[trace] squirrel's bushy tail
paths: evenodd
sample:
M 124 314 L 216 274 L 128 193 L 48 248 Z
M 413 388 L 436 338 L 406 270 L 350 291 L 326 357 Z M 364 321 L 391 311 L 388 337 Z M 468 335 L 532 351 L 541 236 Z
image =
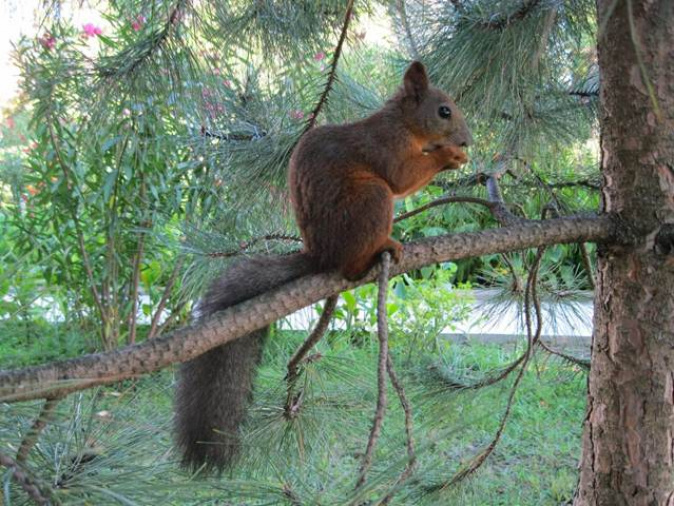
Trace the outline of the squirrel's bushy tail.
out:
M 252 395 L 252 385 L 256 368 L 261 356 L 263 343 L 269 328 L 264 328 L 211 350 L 180 367 L 175 404 L 175 425 L 177 445 L 182 455 L 182 464 L 191 470 L 220 471 L 231 465 L 239 450 L 238 430 L 245 417 L 246 409 Z M 221 278 L 212 283 L 198 307 L 199 313 L 202 318 L 261 294 L 312 271 L 311 263 L 303 253 L 282 256 L 246 258 L 228 268 Z

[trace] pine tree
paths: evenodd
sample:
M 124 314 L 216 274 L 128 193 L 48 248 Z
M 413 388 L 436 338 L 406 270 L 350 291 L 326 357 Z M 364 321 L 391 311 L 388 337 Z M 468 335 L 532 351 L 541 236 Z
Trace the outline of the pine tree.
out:
M 78 378 L 100 384 L 111 383 L 110 369 L 122 363 L 115 381 L 157 369 L 214 344 L 203 327 L 177 331 L 191 346 L 164 340 L 146 343 L 140 362 L 126 349 L 115 355 L 92 356 L 58 367 L 0 374 L 0 391 L 7 400 L 46 398 L 40 419 L 71 420 L 70 425 L 31 423 L 34 406 L 8 411 L 21 429 L 28 460 L 5 458 L 0 463 L 13 470 L 12 483 L 34 500 L 68 501 L 70 496 L 96 502 L 177 503 L 230 500 L 253 504 L 360 504 L 366 501 L 446 503 L 500 445 L 514 401 L 535 350 L 560 354 L 574 372 L 589 365 L 585 359 L 546 349 L 540 338 L 539 297 L 566 300 L 594 284 L 590 255 L 583 241 L 609 240 L 612 253 L 600 260 L 600 291 L 595 305 L 598 323 L 624 317 L 625 332 L 598 329 L 593 360 L 578 504 L 632 504 L 630 494 L 662 502 L 669 474 L 645 467 L 651 448 L 640 441 L 660 441 L 668 433 L 662 424 L 643 425 L 635 399 L 665 399 L 672 386 L 666 374 L 672 293 L 644 288 L 644 302 L 653 294 L 662 310 L 657 329 L 646 326 L 623 305 L 637 292 L 623 268 L 638 272 L 642 287 L 650 286 L 637 261 L 639 239 L 657 230 L 651 267 L 659 273 L 652 280 L 666 287 L 671 247 L 667 204 L 654 209 L 648 224 L 637 211 L 656 193 L 658 204 L 666 200 L 672 128 L 656 138 L 648 123 L 669 122 L 671 95 L 656 85 L 671 75 L 671 64 L 656 59 L 673 14 L 664 0 L 649 8 L 634 0 L 600 2 L 600 17 L 589 0 L 311 1 L 221 1 L 217 2 L 118 0 L 101 7 L 105 22 L 74 26 L 63 13 L 68 4 L 52 4 L 38 37 L 20 42 L 17 51 L 38 144 L 28 158 L 32 173 L 10 178 L 18 200 L 27 183 L 42 184 L 31 210 L 17 204 L 16 217 L 29 225 L 19 244 L 56 284 L 72 291 L 63 301 L 63 312 L 100 322 L 100 347 L 112 349 L 122 340 L 136 342 L 140 276 L 156 267 L 166 289 L 151 300 L 152 336 L 158 331 L 158 316 L 167 304 L 179 319 L 214 273 L 239 254 L 289 251 L 297 246 L 297 234 L 286 204 L 285 173 L 290 153 L 303 132 L 319 123 L 352 121 L 378 108 L 397 86 L 403 69 L 412 58 L 425 61 L 436 84 L 452 93 L 470 120 L 478 143 L 472 150 L 472 173 L 447 176 L 425 193 L 403 203 L 405 211 L 428 204 L 428 214 L 418 216 L 397 230 L 406 241 L 441 231 L 471 232 L 501 223 L 503 230 L 465 236 L 465 244 L 441 237 L 433 242 L 435 258 L 420 245 L 403 269 L 420 268 L 440 258 L 457 260 L 457 278 L 475 271 L 525 308 L 528 343 L 494 370 L 477 375 L 470 368 L 433 366 L 404 376 L 417 387 L 409 394 L 424 431 L 436 436 L 417 443 L 417 466 L 409 477 L 404 418 L 399 410 L 391 414 L 369 480 L 354 490 L 368 419 L 353 415 L 374 405 L 374 370 L 358 349 L 343 342 L 321 348 L 322 358 L 303 367 L 301 414 L 289 422 L 279 410 L 287 351 L 300 343 L 271 344 L 250 423 L 243 434 L 248 450 L 244 470 L 196 485 L 168 463 L 135 468 L 130 461 L 170 447 L 169 429 L 142 432 L 133 427 L 134 414 L 150 394 L 163 399 L 171 389 L 148 378 L 137 383 L 140 399 L 128 406 L 79 394 L 58 403 L 54 398 L 79 389 Z M 430 448 L 447 443 L 463 421 L 452 409 L 457 394 L 492 403 L 487 385 L 507 386 L 484 447 L 461 454 L 443 447 L 453 458 L 449 464 Z M 642 149 L 664 163 L 650 164 L 648 182 L 628 200 L 630 176 L 643 161 L 630 159 L 632 173 L 611 164 L 629 138 L 623 126 L 604 116 L 599 120 L 599 67 L 605 80 L 604 111 L 619 114 L 614 97 L 624 96 L 642 121 L 636 130 L 663 149 Z M 597 211 L 600 171 L 592 141 L 599 126 L 612 137 L 604 153 L 604 173 L 620 179 L 603 211 L 625 213 L 627 229 L 605 217 L 561 221 L 557 231 L 529 221 Z M 611 354 L 611 342 L 647 349 L 633 340 L 647 333 L 660 335 L 656 373 Z M 327 276 L 286 297 L 287 307 L 301 307 L 350 286 Z M 609 40 L 619 41 L 643 94 L 637 97 L 615 75 L 621 55 L 610 49 Z M 368 47 L 366 30 L 371 19 L 386 19 L 396 37 L 388 46 Z M 615 461 L 642 471 L 638 476 L 594 464 L 600 442 Z M 622 390 L 620 376 L 641 370 L 655 388 Z M 115 406 L 117 429 L 96 423 L 110 414 L 97 403 Z M 241 334 L 226 315 L 210 324 L 228 329 L 228 340 Z M 596 31 L 606 30 L 600 62 L 596 62 Z M 464 198 L 462 206 L 445 207 L 432 198 L 445 193 L 445 202 Z M 663 420 L 671 419 L 671 405 L 658 404 Z M 274 300 L 266 300 L 266 315 L 273 322 Z M 614 438 L 605 437 L 604 420 L 616 429 Z M 643 484 L 646 476 L 658 478 L 651 491 Z M 489 252 L 491 258 L 475 260 L 476 251 Z M 627 259 L 619 269 L 611 254 Z M 620 418 L 624 404 L 634 416 Z M 648 17 L 659 8 L 659 23 Z M 625 487 L 610 492 L 616 479 Z M 559 242 L 573 245 L 545 249 Z

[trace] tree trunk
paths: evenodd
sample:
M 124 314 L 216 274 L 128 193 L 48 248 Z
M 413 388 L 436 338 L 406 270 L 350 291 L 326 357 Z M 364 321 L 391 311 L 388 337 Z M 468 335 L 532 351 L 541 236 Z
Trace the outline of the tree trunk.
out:
M 588 411 L 584 426 L 581 473 L 574 505 L 674 505 L 674 126 L 674 0 L 598 0 L 598 18 L 601 22 L 610 16 L 598 44 L 601 74 L 602 190 L 604 211 L 619 214 L 624 227 L 623 244 L 603 247 L 599 256 L 595 311 L 593 351 L 588 397 Z

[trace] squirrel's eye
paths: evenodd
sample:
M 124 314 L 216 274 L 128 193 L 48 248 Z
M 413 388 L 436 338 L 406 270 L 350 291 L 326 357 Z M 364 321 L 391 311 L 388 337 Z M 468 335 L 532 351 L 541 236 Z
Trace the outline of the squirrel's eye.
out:
M 451 109 L 447 106 L 444 105 L 439 107 L 438 112 L 439 116 L 444 119 L 449 119 L 451 116 Z

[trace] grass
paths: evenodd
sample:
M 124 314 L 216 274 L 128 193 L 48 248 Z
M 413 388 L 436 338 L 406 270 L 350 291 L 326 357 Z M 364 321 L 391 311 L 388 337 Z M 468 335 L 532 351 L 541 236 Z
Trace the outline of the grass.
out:
M 307 366 L 304 403 L 300 415 L 289 425 L 279 413 L 285 398 L 284 372 L 287 359 L 304 336 L 300 333 L 281 332 L 272 337 L 266 349 L 249 422 L 244 431 L 245 455 L 235 472 L 220 478 L 192 478 L 177 468 L 171 442 L 173 371 L 168 370 L 133 381 L 72 396 L 64 400 L 29 461 L 28 468 L 38 478 L 54 487 L 62 504 L 187 504 L 347 504 L 351 499 L 363 504 L 388 492 L 406 463 L 403 415 L 393 389 L 389 393 L 389 408 L 368 484 L 359 497 L 351 495 L 366 442 L 376 399 L 376 343 L 360 335 L 356 342 L 346 333 L 333 333 L 318 348 L 323 358 Z M 431 495 L 423 491 L 449 478 L 493 439 L 513 378 L 484 390 L 457 390 L 448 385 L 447 378 L 469 382 L 511 362 L 522 350 L 522 345 L 446 344 L 440 356 L 426 352 L 412 353 L 410 361 L 400 335 L 394 353 L 414 410 L 419 469 L 397 494 L 392 504 L 513 505 L 559 505 L 572 497 L 576 481 L 585 398 L 585 376 L 572 365 L 537 354 L 526 373 L 500 444 L 481 469 L 461 484 Z M 0 451 L 12 455 L 39 408 L 39 402 L 0 406 Z M 22 348 L 12 338 L 15 327 L 0 327 L 3 354 L 9 341 L 18 350 L 11 359 L 12 364 L 34 363 L 35 347 Z M 23 495 L 4 474 L 3 504 L 28 504 Z M 66 355 L 77 352 L 77 346 L 66 348 Z M 49 340 L 46 328 L 40 337 Z

